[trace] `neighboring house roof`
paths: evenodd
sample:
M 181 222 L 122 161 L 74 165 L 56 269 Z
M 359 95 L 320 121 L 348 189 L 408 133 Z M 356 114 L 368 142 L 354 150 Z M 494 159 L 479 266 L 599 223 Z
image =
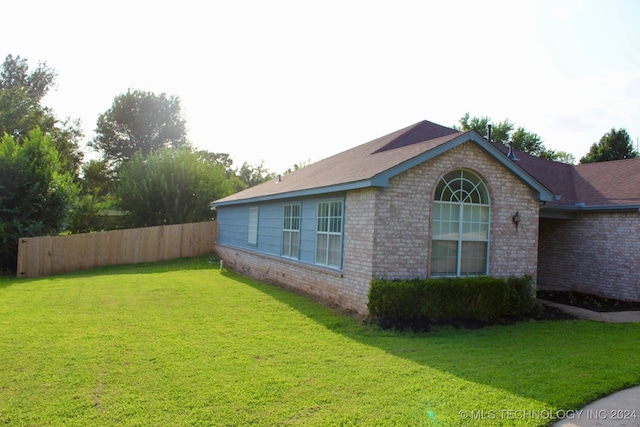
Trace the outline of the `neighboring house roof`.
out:
M 518 164 L 538 181 L 553 192 L 555 196 L 553 201 L 547 204 L 547 208 L 559 210 L 598 210 L 621 209 L 640 209 L 640 158 L 635 158 L 622 160 L 572 165 L 547 160 L 514 150 Z M 497 149 L 506 154 L 509 148 L 501 144 L 494 143 Z
M 497 146 L 489 143 L 475 131 L 460 132 L 428 121 L 422 121 L 382 137 L 350 149 L 275 179 L 212 202 L 211 206 L 219 206 L 322 194 L 374 186 L 383 187 L 387 186 L 390 178 L 466 142 L 474 142 L 519 177 L 536 191 L 541 201 L 553 201 L 553 192 L 523 168 L 503 154 Z

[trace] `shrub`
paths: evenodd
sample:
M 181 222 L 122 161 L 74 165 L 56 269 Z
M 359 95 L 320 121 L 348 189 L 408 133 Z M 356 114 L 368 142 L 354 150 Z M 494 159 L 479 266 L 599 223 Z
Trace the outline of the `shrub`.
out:
M 536 290 L 534 281 L 532 276 L 526 275 L 520 278 L 516 277 L 510 277 L 506 280 L 510 288 L 510 305 L 512 310 L 510 314 L 516 316 L 529 314 L 539 309 L 539 304 L 536 299 Z
M 508 279 L 483 276 L 476 277 L 442 278 L 435 279 L 393 280 L 373 279 L 369 293 L 368 309 L 381 325 L 401 327 L 427 324 L 431 322 L 446 323 L 462 320 L 489 322 L 508 317 L 519 317 L 533 312 L 538 305 L 536 300 L 533 279 L 529 275 L 521 278 L 512 277 Z

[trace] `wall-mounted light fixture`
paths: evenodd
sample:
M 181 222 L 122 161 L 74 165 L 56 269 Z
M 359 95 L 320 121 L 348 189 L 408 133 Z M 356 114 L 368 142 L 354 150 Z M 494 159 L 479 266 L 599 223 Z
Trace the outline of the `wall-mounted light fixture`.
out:
M 520 220 L 521 222 L 521 217 L 518 211 L 513 215 L 512 220 L 516 227 L 516 231 L 517 231 Z

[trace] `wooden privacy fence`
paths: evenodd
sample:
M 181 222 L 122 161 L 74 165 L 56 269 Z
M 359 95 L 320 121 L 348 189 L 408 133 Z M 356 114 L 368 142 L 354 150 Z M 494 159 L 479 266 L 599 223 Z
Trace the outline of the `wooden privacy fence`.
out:
M 62 236 L 45 236 L 19 239 L 17 263 L 17 277 L 39 277 L 97 267 L 118 264 L 128 264 L 157 261 L 202 255 L 213 252 L 217 234 L 217 223 L 213 221 L 205 222 L 109 231 Z

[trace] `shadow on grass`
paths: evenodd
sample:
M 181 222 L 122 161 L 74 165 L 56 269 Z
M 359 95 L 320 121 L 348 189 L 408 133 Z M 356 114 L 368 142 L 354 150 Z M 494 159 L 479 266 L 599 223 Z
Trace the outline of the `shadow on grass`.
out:
M 360 344 L 382 350 L 388 354 L 480 384 L 551 405 L 560 409 L 575 409 L 594 399 L 632 385 L 640 384 L 640 366 L 637 356 L 640 352 L 640 324 L 609 324 L 587 321 L 521 322 L 513 325 L 471 330 L 447 328 L 437 328 L 427 333 L 400 332 L 384 330 L 359 318 L 324 306 L 303 295 L 244 277 L 232 271 L 223 271 L 223 275 L 243 285 L 248 286 L 290 307 L 319 325 Z M 219 270 L 219 264 L 207 256 L 125 266 L 111 266 L 68 273 L 67 277 L 88 277 L 100 275 L 145 274 L 192 270 Z M 8 279 L 0 284 L 0 289 L 13 285 L 41 279 Z
M 434 328 L 431 332 L 417 333 L 384 330 L 365 320 L 339 312 L 292 291 L 263 283 L 226 271 L 224 275 L 261 292 L 296 310 L 301 314 L 336 333 L 362 344 L 383 350 L 389 354 L 448 373 L 472 382 L 503 390 L 516 395 L 546 403 L 558 409 L 576 409 L 593 400 L 629 386 L 640 384 L 640 367 L 637 356 L 640 352 L 640 324 L 610 324 L 579 320 L 545 321 L 523 321 L 512 325 L 492 326 L 481 329 Z
M 7 288 L 10 286 L 15 285 L 19 283 L 24 283 L 17 281 L 20 279 L 4 277 L 0 277 L 0 290 Z

